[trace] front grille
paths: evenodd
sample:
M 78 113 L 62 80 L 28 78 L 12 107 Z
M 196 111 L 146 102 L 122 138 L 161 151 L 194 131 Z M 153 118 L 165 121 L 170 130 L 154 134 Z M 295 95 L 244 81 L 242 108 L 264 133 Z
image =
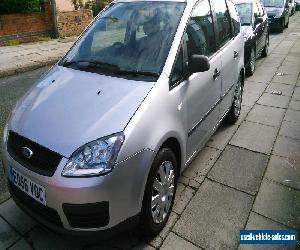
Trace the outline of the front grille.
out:
M 8 185 L 11 194 L 16 203 L 21 207 L 23 207 L 27 213 L 28 213 L 32 216 L 36 215 L 35 214 L 39 216 L 46 221 L 50 222 L 56 226 L 62 227 L 62 223 L 58 213 L 53 209 L 49 207 L 43 205 L 38 202 L 29 196 L 14 185 L 13 185 L 10 181 Z
M 11 156 L 13 158 L 23 166 L 35 172 L 45 176 L 53 176 L 56 169 L 62 158 L 62 156 L 30 140 L 11 131 L 10 130 L 8 139 L 7 148 L 8 152 Z M 26 158 L 22 153 L 22 147 L 26 147 L 32 150 L 33 154 L 30 159 Z
M 106 226 L 109 222 L 109 203 L 107 202 L 98 202 L 100 203 L 78 204 L 63 204 L 63 209 L 66 216 L 70 225 L 73 227 L 78 228 L 97 228 Z

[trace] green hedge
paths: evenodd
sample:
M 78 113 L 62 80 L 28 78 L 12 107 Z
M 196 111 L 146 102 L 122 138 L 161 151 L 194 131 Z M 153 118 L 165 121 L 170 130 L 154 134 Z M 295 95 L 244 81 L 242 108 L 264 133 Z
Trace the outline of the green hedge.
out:
M 0 0 L 0 14 L 8 14 L 23 13 L 27 13 L 36 12 L 40 11 L 40 6 L 41 0 Z

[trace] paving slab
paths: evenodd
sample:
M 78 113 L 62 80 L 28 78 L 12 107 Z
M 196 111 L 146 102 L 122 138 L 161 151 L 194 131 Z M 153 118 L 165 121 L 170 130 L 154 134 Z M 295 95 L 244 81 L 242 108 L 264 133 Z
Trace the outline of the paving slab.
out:
M 195 192 L 195 190 L 190 187 L 186 187 L 178 198 L 177 197 L 174 198 L 177 198 L 174 202 L 174 207 L 173 205 L 172 211 L 178 214 L 179 215 L 181 215 L 187 205 L 193 197 Z
M 295 87 L 293 95 L 292 100 L 297 101 L 295 100 L 299 101 L 300 99 L 300 87 Z M 298 80 L 299 81 L 300 83 L 300 80 Z
M 282 108 L 287 108 L 290 100 L 290 97 L 286 96 L 281 96 L 268 93 L 264 93 L 257 102 L 259 104 L 267 106 Z
M 294 121 L 283 121 L 279 132 L 279 135 L 289 137 L 300 140 L 300 122 Z
M 255 82 L 247 80 L 245 80 L 244 87 L 243 92 L 244 90 L 244 93 L 250 92 L 254 92 L 262 94 L 266 88 L 267 87 L 267 83 L 263 82 L 264 83 L 260 82 Z
M 248 149 L 261 153 L 270 154 L 277 134 L 277 128 L 261 124 L 245 121 L 244 121 L 239 128 L 236 133 L 231 140 L 230 143 L 232 145 Z
M 5 202 L 1 204 L 0 205 L 0 215 L 5 218 L 5 220 L 9 222 L 18 232 L 24 235 L 25 234 L 33 228 L 36 224 L 36 222 L 24 213 L 15 203 L 12 199 L 10 199 Z
M 251 107 L 249 106 L 244 106 L 242 102 L 242 106 L 240 115 L 237 122 L 234 124 L 239 125 L 240 125 L 245 119 L 251 109 L 253 105 Z
M 197 181 L 199 177 L 201 181 L 203 175 L 206 175 L 216 161 L 221 152 L 221 150 L 209 147 L 205 147 L 196 157 L 190 165 L 186 168 L 182 174 L 184 176 L 190 179 L 193 179 Z
M 291 159 L 272 155 L 268 164 L 267 169 L 265 175 L 265 177 L 275 181 L 284 185 L 290 187 L 300 190 L 300 157 L 298 163 L 294 161 Z
M 272 93 L 274 91 L 278 91 L 282 93 L 282 95 L 288 96 L 292 96 L 293 92 L 294 86 L 286 84 L 271 82 L 267 88 L 266 88 L 265 92 L 270 93 Z
M 296 110 L 296 111 L 300 111 L 300 100 L 294 101 L 295 100 L 291 100 L 289 107 L 289 109 Z
M 261 94 L 260 92 L 256 92 L 248 91 L 249 92 L 244 92 L 243 95 L 242 105 L 245 106 L 251 107 L 256 103 L 259 98 L 260 98 Z
M 282 75 L 284 76 L 276 75 L 275 75 L 272 81 L 273 82 L 283 83 L 293 85 L 295 85 L 297 81 L 298 76 L 298 72 L 295 72 L 297 73 L 287 75 L 287 74 Z
M 14 244 L 12 244 L 14 245 L 10 247 L 9 250 L 33 250 L 33 249 L 23 237 L 22 239 L 21 239 Z
M 267 125 L 277 127 L 279 127 L 283 119 L 285 113 L 284 109 L 266 106 L 260 105 L 255 105 L 251 111 L 249 113 L 246 118 L 247 121 L 250 121 Z
M 249 77 L 247 80 L 255 82 L 260 82 L 264 83 L 269 82 L 272 80 L 274 75 L 276 71 L 276 67 L 260 67 L 258 68 L 257 68 L 253 76 Z
M 167 250 L 181 250 L 186 249 L 193 250 L 202 249 L 185 240 L 177 235 L 173 233 L 170 233 L 160 249 Z
M 197 192 L 194 199 L 189 204 L 180 218 L 174 226 L 173 231 L 180 236 L 188 240 L 196 245 L 206 249 L 232 249 L 237 247 L 239 243 L 239 230 L 244 228 L 253 201 L 253 197 L 244 193 L 222 185 L 218 183 L 210 181 L 206 179 Z
M 276 141 L 274 146 L 273 153 L 274 154 L 280 156 L 291 158 L 295 157 L 295 156 L 299 155 L 300 149 L 300 140 L 298 140 L 291 138 L 287 137 L 279 136 Z
M 16 231 L 4 220 L 0 217 L 0 249 L 5 249 L 12 245 L 15 242 L 20 238 Z
M 257 153 L 244 149 L 232 146 L 227 146 L 222 154 L 210 172 L 209 171 L 208 177 L 216 181 L 229 186 L 248 193 L 254 195 L 256 194 L 259 188 L 268 160 L 268 156 L 263 154 Z
M 65 239 L 58 235 L 50 231 L 39 225 L 38 226 L 33 229 L 33 230 L 29 232 L 27 240 L 33 247 L 36 250 L 53 249 L 60 250 L 70 249 L 74 250 L 83 248 L 83 243 L 80 243 L 80 239 L 76 240 L 69 240 Z
M 288 109 L 285 115 L 284 120 L 287 121 L 296 121 L 300 122 L 300 111 L 290 110 Z
M 253 207 L 253 211 L 265 216 L 273 220 L 293 228 L 300 229 L 300 191 L 290 188 L 284 186 L 271 181 L 267 179 L 264 179 L 261 186 L 257 196 Z
M 222 150 L 224 149 L 235 132 L 237 130 L 238 126 L 236 125 L 229 125 L 224 123 L 224 124 L 221 125 L 215 133 L 210 139 L 207 144 L 208 146 Z
M 289 229 L 289 228 L 283 225 L 273 221 L 269 219 L 254 212 L 251 212 L 246 227 L 246 229 L 250 230 L 261 229 L 281 230 L 285 230 Z M 280 245 L 268 244 L 260 245 L 254 244 L 256 245 L 240 245 L 238 249 L 241 250 L 284 250 L 282 249 L 289 250 L 294 250 L 294 246 L 288 245 Z

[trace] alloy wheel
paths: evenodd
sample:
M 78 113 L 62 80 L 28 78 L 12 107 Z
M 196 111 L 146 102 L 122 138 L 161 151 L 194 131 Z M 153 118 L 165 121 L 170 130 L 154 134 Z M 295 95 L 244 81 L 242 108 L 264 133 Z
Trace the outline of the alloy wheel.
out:
M 173 164 L 169 161 L 164 161 L 159 167 L 155 178 L 153 184 L 152 188 L 151 207 L 152 218 L 154 222 L 158 224 L 163 222 L 166 218 L 170 209 L 172 202 L 174 198 L 175 182 L 174 168 Z

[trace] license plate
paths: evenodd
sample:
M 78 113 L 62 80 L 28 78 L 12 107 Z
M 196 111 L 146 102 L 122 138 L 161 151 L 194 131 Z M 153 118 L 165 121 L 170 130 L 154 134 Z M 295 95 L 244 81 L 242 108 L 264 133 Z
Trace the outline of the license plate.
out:
M 10 167 L 10 178 L 11 182 L 25 193 L 40 203 L 44 205 L 46 205 L 45 191 L 44 187 L 34 182 L 16 170 L 14 168 Z

